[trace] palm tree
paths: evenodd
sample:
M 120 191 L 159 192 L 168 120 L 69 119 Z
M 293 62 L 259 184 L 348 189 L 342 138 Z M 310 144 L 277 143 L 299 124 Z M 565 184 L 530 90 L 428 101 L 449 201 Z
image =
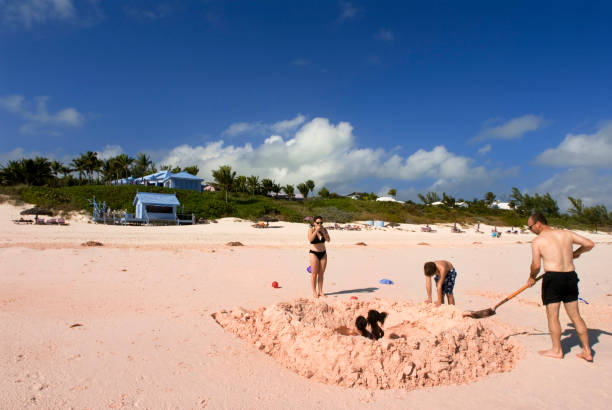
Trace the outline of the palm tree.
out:
M 303 195 L 304 199 L 307 199 L 308 195 L 308 193 L 311 191 L 305 183 L 301 183 L 296 186 L 296 187 L 301 194 Z
M 427 205 L 431 205 L 432 203 L 440 201 L 440 199 L 437 193 L 435 192 L 428 192 L 424 195 L 419 193 L 418 196 L 423 203 L 423 204 Z
M 79 176 L 79 185 L 83 184 L 82 183 L 82 179 L 83 175 L 85 172 L 85 163 L 83 158 L 83 154 L 80 155 L 82 156 L 73 159 L 71 162 L 71 165 L 74 171 L 78 172 Z
M 484 198 L 487 205 L 491 206 L 495 200 L 496 196 L 494 193 L 489 191 L 489 192 L 486 193 Z
M 83 162 L 83 166 L 86 171 L 88 175 L 88 179 L 90 184 L 92 183 L 93 173 L 98 172 L 103 164 L 103 162 L 97 157 L 97 153 L 92 151 L 88 151 L 80 156 Z
M 236 172 L 231 170 L 231 166 L 227 165 L 222 165 L 219 169 L 212 172 L 213 177 L 217 183 L 225 192 L 225 198 L 226 204 L 228 201 L 228 191 L 233 186 L 234 180 L 236 176 Z
M 241 175 L 235 178 L 235 188 L 237 192 L 242 192 L 240 193 L 246 192 L 248 188 L 247 185 L 247 177 L 243 175 Z
M 136 158 L 133 166 L 132 171 L 135 177 L 144 177 L 147 173 L 147 172 L 153 164 L 152 160 L 147 154 L 143 153 L 139 153 Z
M 247 178 L 247 185 L 252 194 L 252 196 L 254 196 L 256 191 L 259 189 L 259 177 L 254 175 L 252 175 Z
M 286 185 L 282 188 L 287 196 L 290 198 L 293 198 L 294 196 L 294 186 L 289 184 L 287 185 Z
M 193 175 L 196 176 L 199 172 L 199 168 L 197 165 L 193 165 L 191 166 L 190 166 L 183 168 L 183 171 Z
M 125 177 L 126 179 L 129 175 L 130 171 L 130 167 L 134 161 L 134 158 L 127 156 L 129 155 L 123 154 L 121 154 L 113 158 L 116 163 L 117 168 L 124 172 Z
M 51 160 L 51 169 L 53 174 L 55 178 L 54 183 L 56 186 L 59 179 L 58 175 L 62 172 L 63 164 L 57 160 L 53 160 L 52 162 Z
M 389 189 L 388 194 L 389 196 L 390 194 L 390 196 L 395 198 L 397 193 L 396 189 L 392 188 L 393 189 Z
M 264 178 L 261 182 L 261 186 L 266 196 L 273 190 L 274 181 L 270 180 L 272 179 Z
M 574 198 L 570 196 L 568 196 L 568 200 L 572 203 L 572 208 L 568 209 L 569 214 L 575 217 L 580 218 L 584 215 L 584 205 L 582 199 L 578 198 Z
M 310 192 L 314 192 L 315 182 L 311 180 L 307 180 L 305 183 L 305 184 Z
M 280 184 L 274 183 L 272 186 L 272 192 L 274 192 L 277 198 L 282 188 Z

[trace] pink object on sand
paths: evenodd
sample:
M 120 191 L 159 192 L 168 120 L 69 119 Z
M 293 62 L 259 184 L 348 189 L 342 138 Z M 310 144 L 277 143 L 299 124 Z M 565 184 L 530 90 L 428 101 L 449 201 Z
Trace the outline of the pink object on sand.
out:
M 273 281 L 272 283 L 272 287 L 274 288 L 278 288 L 279 286 L 278 282 L 277 281 Z
M 350 299 L 355 300 L 359 299 L 358 298 L 357 296 L 351 296 Z

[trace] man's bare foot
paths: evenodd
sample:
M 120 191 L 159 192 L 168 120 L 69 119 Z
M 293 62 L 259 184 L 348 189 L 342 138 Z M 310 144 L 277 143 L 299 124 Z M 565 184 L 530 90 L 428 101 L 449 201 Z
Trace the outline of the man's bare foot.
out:
M 313 298 L 316 299 L 320 296 L 318 294 L 313 292 Z
M 562 352 L 560 353 L 555 351 L 551 349 L 552 350 L 546 350 L 538 351 L 539 354 L 543 356 L 548 357 L 554 358 L 561 359 L 563 358 L 563 354 Z
M 587 352 L 583 351 L 583 352 L 576 354 L 577 357 L 582 359 L 588 362 L 593 362 L 593 360 L 591 352 Z
M 323 293 L 322 293 L 317 296 L 321 297 L 326 298 L 328 297 Z

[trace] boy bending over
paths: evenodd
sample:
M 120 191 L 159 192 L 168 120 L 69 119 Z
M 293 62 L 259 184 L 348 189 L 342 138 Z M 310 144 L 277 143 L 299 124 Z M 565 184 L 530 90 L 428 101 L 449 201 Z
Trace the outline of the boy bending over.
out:
M 431 277 L 433 276 L 436 283 L 437 291 L 437 299 L 434 305 L 438 306 L 444 303 L 443 295 L 446 295 L 448 304 L 454 305 L 455 301 L 453 291 L 457 274 L 454 267 L 450 262 L 443 260 L 437 260 L 439 261 L 427 262 L 424 265 L 424 272 L 426 279 L 426 289 L 428 298 L 425 301 L 425 303 L 432 303 Z

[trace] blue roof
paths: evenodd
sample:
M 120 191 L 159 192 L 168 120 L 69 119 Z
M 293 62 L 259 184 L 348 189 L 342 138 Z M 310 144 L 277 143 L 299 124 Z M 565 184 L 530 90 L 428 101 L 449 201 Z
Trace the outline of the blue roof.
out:
M 134 200 L 135 205 L 138 201 L 146 205 L 164 205 L 168 206 L 175 205 L 181 205 L 177 198 L 175 194 L 148 193 L 142 192 L 137 192 L 136 196 Z
M 165 180 L 174 178 L 183 179 L 197 180 L 202 181 L 203 179 L 186 172 L 182 171 L 183 172 L 175 173 L 170 173 L 166 176 Z

